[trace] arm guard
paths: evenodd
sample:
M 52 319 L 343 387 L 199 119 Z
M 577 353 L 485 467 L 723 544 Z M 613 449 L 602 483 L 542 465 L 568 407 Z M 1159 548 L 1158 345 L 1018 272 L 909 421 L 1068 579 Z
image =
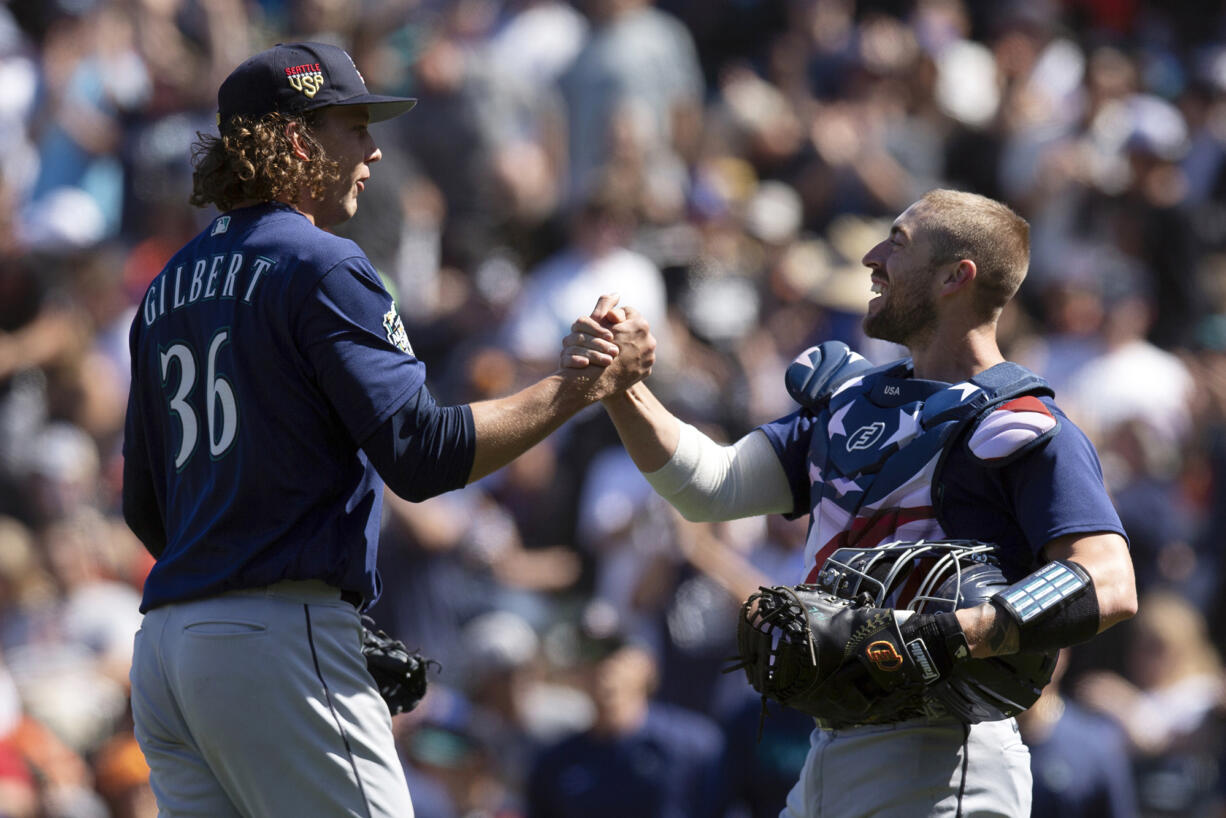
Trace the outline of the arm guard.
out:
M 791 509 L 791 492 L 786 476 L 773 448 L 763 433 L 751 432 L 731 446 L 721 446 L 689 424 L 681 423 L 677 448 L 665 467 L 643 475 L 656 491 L 690 521 L 718 521 L 774 513 L 785 513 Z
M 990 602 L 1000 615 L 1008 616 L 1017 626 L 1019 634 L 1019 651 L 1024 652 L 1052 650 L 1087 641 L 1098 632 L 1100 621 L 1098 602 L 1092 579 L 1082 566 L 1070 560 L 1055 560 L 992 596 Z

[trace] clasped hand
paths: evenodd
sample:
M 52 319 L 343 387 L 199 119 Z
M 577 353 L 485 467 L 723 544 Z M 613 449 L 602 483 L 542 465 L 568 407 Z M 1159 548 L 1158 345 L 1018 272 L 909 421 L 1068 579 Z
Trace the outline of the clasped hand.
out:
M 591 314 L 579 318 L 572 324 L 570 334 L 564 337 L 560 363 L 565 377 L 590 383 L 592 398 L 599 400 L 621 392 L 650 375 L 655 361 L 656 341 L 645 318 L 631 306 L 618 306 L 619 297 L 615 293 L 600 296 Z

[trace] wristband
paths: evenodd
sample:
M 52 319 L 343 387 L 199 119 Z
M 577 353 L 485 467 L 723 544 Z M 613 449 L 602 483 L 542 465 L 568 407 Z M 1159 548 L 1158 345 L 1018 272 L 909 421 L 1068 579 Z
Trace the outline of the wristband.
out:
M 955 614 L 950 611 L 933 615 L 916 614 L 899 625 L 905 648 L 924 672 L 924 682 L 930 685 L 948 676 L 954 665 L 970 657 L 970 649 L 961 626 Z M 931 668 L 925 667 L 924 656 L 931 660 Z

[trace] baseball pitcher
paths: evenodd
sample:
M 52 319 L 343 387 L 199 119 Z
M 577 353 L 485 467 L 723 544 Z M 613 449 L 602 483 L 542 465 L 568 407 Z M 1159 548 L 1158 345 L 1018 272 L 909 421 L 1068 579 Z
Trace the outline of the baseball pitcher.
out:
M 219 88 L 218 134 L 202 136 L 195 148 L 194 205 L 216 205 L 220 214 L 170 260 L 148 287 L 130 330 L 132 377 L 125 432 L 124 518 L 158 560 L 146 581 L 131 675 L 135 732 L 149 765 L 161 815 L 184 818 L 343 816 L 410 818 L 414 811 L 393 742 L 390 716 L 421 698 L 420 680 L 403 677 L 415 658 L 375 628 L 365 627 L 359 612 L 380 594 L 376 550 L 384 483 L 408 500 L 426 498 L 473 481 L 511 461 L 581 408 L 647 375 L 653 363 L 654 339 L 633 309 L 613 332 L 621 351 L 611 367 L 560 371 L 512 396 L 466 406 L 438 406 L 426 386 L 425 365 L 416 357 L 395 305 L 360 247 L 325 230 L 351 217 L 381 155 L 368 126 L 409 111 L 415 100 L 370 94 L 348 53 L 330 44 L 298 43 L 277 45 L 239 65 Z

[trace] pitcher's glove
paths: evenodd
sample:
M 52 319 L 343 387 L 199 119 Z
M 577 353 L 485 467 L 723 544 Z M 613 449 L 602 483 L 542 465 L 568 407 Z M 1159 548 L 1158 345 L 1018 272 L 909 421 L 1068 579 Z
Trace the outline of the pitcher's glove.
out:
M 951 613 L 924 615 L 873 607 L 866 601 L 839 598 L 808 584 L 792 587 L 763 587 L 743 604 L 738 625 L 739 662 L 730 669 L 743 668 L 751 685 L 763 696 L 823 720 L 841 725 L 888 722 L 911 716 L 920 703 L 924 689 L 948 675 L 955 662 L 971 657 L 957 618 Z
M 414 709 L 424 696 L 428 686 L 427 673 L 431 666 L 437 669 L 441 667 L 438 662 L 424 657 L 419 653 L 408 649 L 403 642 L 394 639 L 378 628 L 370 617 L 362 615 L 363 633 L 362 652 L 366 659 L 367 667 L 392 715 L 408 712 Z

